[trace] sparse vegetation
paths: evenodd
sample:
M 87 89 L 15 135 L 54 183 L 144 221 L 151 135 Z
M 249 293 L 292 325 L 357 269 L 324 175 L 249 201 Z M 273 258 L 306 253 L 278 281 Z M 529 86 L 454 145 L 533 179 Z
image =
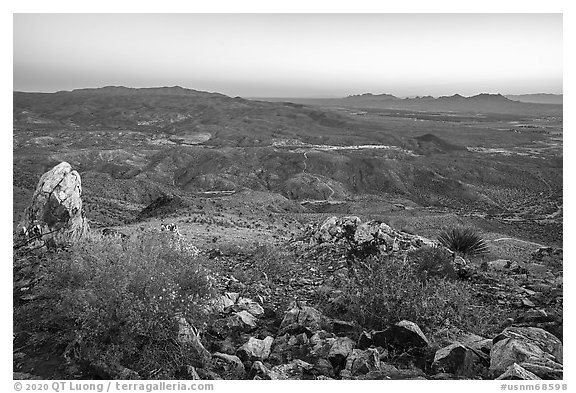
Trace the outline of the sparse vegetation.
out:
M 404 319 L 415 322 L 426 331 L 435 331 L 448 322 L 463 329 L 480 334 L 484 334 L 495 329 L 497 325 L 508 312 L 504 308 L 482 305 L 479 299 L 475 298 L 472 284 L 458 280 L 454 280 L 440 274 L 441 269 L 429 270 L 436 273 L 423 280 L 423 266 L 413 261 L 423 260 L 431 254 L 436 258 L 440 256 L 437 250 L 424 249 L 423 251 L 412 253 L 412 260 L 386 256 L 374 257 L 366 261 L 373 270 L 362 269 L 357 272 L 357 279 L 349 283 L 345 289 L 345 302 L 348 316 L 354 319 L 364 327 L 378 330 Z M 444 267 L 445 259 L 433 259 Z M 428 262 L 424 266 L 438 268 L 436 264 Z
M 446 230 L 439 235 L 438 239 L 440 243 L 449 249 L 458 254 L 469 257 L 482 255 L 489 252 L 489 248 L 481 236 L 474 230 L 470 228 L 464 228 L 458 227 L 450 230 Z
M 425 246 L 410 252 L 408 255 L 408 260 L 414 264 L 415 273 L 421 281 L 425 281 L 429 278 L 433 277 L 444 278 L 456 278 L 456 273 L 452 262 L 453 258 L 449 251 L 444 248 L 435 246 Z
M 256 248 L 252 257 L 254 263 L 254 267 L 263 274 L 267 280 L 277 280 L 290 269 L 291 265 L 293 265 L 295 260 L 295 255 L 285 250 L 281 250 L 280 248 L 270 244 L 262 244 Z
M 178 333 L 176 315 L 181 315 L 198 328 L 208 317 L 203 306 L 212 294 L 212 283 L 201 259 L 171 241 L 167 233 L 143 233 L 139 237 L 125 241 L 115 238 L 94 236 L 69 251 L 50 254 L 50 261 L 43 268 L 42 278 L 32 290 L 37 299 L 15 307 L 14 319 L 18 334 L 25 332 L 29 338 L 27 344 L 39 346 L 50 344 L 54 350 L 70 360 L 70 365 L 85 375 L 92 375 L 94 362 L 128 367 L 146 378 L 172 378 L 180 366 L 194 363 L 189 352 L 183 351 L 176 339 Z

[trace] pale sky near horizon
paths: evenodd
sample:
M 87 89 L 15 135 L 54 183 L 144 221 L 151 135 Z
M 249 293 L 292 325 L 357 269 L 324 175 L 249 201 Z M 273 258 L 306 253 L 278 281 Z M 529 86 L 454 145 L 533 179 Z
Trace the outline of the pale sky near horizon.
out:
M 563 92 L 562 14 L 15 14 L 13 33 L 13 87 L 15 91 L 38 91 L 47 92 L 113 85 L 135 87 L 178 86 L 245 97 L 296 97 L 341 96 L 368 92 L 393 94 L 398 96 L 494 93 L 513 94 Z

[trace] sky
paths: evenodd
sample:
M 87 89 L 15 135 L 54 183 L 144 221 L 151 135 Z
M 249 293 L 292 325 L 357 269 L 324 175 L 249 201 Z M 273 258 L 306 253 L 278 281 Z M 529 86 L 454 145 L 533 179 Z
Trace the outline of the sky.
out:
M 365 93 L 389 93 L 399 96 L 495 93 L 512 94 L 563 93 L 562 14 L 98 14 L 13 14 L 13 90 L 18 91 L 34 91 L 47 92 L 114 85 L 133 87 L 177 86 L 244 97 L 334 97 Z

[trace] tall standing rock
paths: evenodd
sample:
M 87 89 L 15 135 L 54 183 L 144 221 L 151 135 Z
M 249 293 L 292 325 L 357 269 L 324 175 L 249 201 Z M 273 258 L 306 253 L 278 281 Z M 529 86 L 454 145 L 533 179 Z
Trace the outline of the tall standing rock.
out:
M 85 236 L 88 231 L 88 225 L 83 208 L 81 198 L 82 190 L 80 176 L 67 162 L 62 162 L 41 176 L 31 202 L 25 211 L 23 219 L 20 224 L 20 228 L 27 244 L 33 247 L 45 246 L 50 247 L 56 247 L 70 245 Z

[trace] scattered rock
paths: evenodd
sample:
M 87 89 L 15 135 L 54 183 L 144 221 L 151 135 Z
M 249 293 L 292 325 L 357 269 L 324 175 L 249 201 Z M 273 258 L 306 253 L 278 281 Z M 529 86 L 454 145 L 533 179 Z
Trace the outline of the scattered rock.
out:
M 312 243 L 322 244 L 325 243 L 336 243 L 343 239 L 347 240 L 352 245 L 361 249 L 368 250 L 365 246 L 371 246 L 369 251 L 392 252 L 417 248 L 426 245 L 435 245 L 435 242 L 422 237 L 395 230 L 386 224 L 375 220 L 362 223 L 360 219 L 354 216 L 338 218 L 334 216 L 326 219 L 312 235 L 311 238 Z
M 328 358 L 331 349 L 333 344 L 336 340 L 333 334 L 322 331 L 318 331 L 311 337 L 309 341 L 311 345 L 314 345 L 310 351 L 310 355 L 322 358 Z
M 324 317 L 318 310 L 308 306 L 302 306 L 300 307 L 296 306 L 286 313 L 282 322 L 281 322 L 279 335 L 281 335 L 285 333 L 296 334 L 304 332 L 311 335 L 313 331 L 321 330 L 325 322 Z
M 324 340 L 328 338 L 333 338 L 336 336 L 332 333 L 328 332 L 324 330 L 318 330 L 311 336 L 309 342 L 314 345 L 320 343 Z
M 523 306 L 531 308 L 535 308 L 536 306 L 532 301 L 526 298 L 523 298 L 522 301 Z
M 273 380 L 298 380 L 305 379 L 305 374 L 306 374 L 312 371 L 314 367 L 310 364 L 299 359 L 294 359 L 289 363 L 276 366 L 271 369 L 268 374 L 269 378 Z M 313 374 L 309 374 L 310 376 Z
M 519 327 L 513 326 L 507 328 L 494 338 L 494 344 L 505 338 L 512 338 L 533 343 L 537 345 L 545 352 L 553 356 L 559 363 L 563 363 L 563 346 L 561 341 L 554 335 L 540 328 L 530 327 Z
M 252 366 L 248 374 L 248 378 L 251 379 L 270 379 L 269 372 L 271 371 L 260 361 L 255 361 L 252 365 Z
M 197 368 L 196 370 L 198 375 L 201 380 L 222 380 L 222 377 L 214 371 L 202 368 Z
M 344 335 L 350 337 L 357 336 L 358 334 L 359 327 L 356 323 L 352 322 L 344 321 L 334 319 L 336 320 L 332 320 L 332 332 L 337 335 Z
M 235 304 L 239 297 L 239 293 L 231 293 L 229 292 L 217 298 L 214 302 L 213 306 L 215 312 L 223 313 L 227 313 L 231 308 Z
M 425 380 L 427 375 L 421 370 L 416 368 L 404 369 L 399 369 L 392 365 L 386 363 L 380 362 L 380 370 L 372 371 L 368 372 L 367 374 L 356 377 L 355 379 L 370 380 Z
M 240 379 L 244 379 L 246 373 L 244 365 L 240 359 L 236 356 L 227 354 L 219 353 L 214 353 L 211 366 L 213 370 L 219 374 L 224 379 L 230 379 L 235 380 Z
M 267 336 L 266 338 L 262 340 L 251 337 L 248 342 L 238 349 L 238 355 L 241 359 L 253 361 L 258 360 L 264 360 L 268 358 L 271 352 L 271 347 L 274 340 L 271 336 Z
M 316 380 L 334 380 L 334 378 L 331 378 L 324 375 L 318 375 L 317 377 L 316 375 Z
M 524 362 L 520 363 L 520 366 L 531 372 L 535 374 L 541 378 L 547 380 L 559 380 L 563 379 L 563 366 L 560 364 L 553 361 L 547 360 L 531 360 Z
M 250 330 L 251 329 L 255 329 L 257 326 L 257 321 L 256 317 L 247 311 L 243 310 L 238 312 L 237 312 L 232 316 L 238 321 L 242 323 L 246 329 Z
M 494 339 L 494 343 L 490 355 L 490 370 L 496 375 L 501 374 L 515 363 L 520 364 L 542 378 L 551 378 L 562 374 L 563 348 L 562 344 L 558 338 L 543 329 L 531 327 L 509 327 Z
M 442 346 L 446 346 L 457 343 L 476 351 L 489 355 L 491 349 L 493 344 L 492 340 L 481 336 L 464 331 L 454 326 L 452 326 L 440 330 L 435 333 L 435 341 Z
M 233 343 L 230 337 L 228 337 L 224 340 L 219 340 L 211 341 L 210 343 L 210 347 L 206 348 L 208 349 L 212 352 L 219 352 L 234 355 L 236 352 L 236 348 Z
M 358 348 L 363 350 L 369 348 L 373 343 L 372 333 L 363 331 L 360 335 L 358 341 L 357 346 Z
M 303 343 L 302 336 L 307 338 L 306 334 L 302 334 L 297 337 L 286 334 L 282 336 L 277 336 L 274 340 L 268 361 L 274 364 L 289 362 L 294 359 L 303 359 L 307 360 L 309 356 L 310 350 L 308 343 Z
M 510 365 L 503 374 L 496 378 L 496 380 L 540 380 L 541 378 L 529 371 L 528 371 L 519 365 L 515 363 Z
M 252 315 L 256 317 L 259 317 L 263 315 L 265 311 L 261 305 L 250 299 L 246 298 L 240 298 L 234 306 L 239 308 L 238 309 L 246 311 Z
M 403 320 L 382 331 L 376 331 L 372 333 L 373 345 L 385 347 L 389 346 L 397 348 L 407 349 L 412 348 L 423 348 L 429 346 L 429 341 L 421 330 L 418 325 L 410 321 Z
M 380 365 L 379 354 L 376 349 L 368 349 L 366 350 L 354 349 L 347 358 L 345 369 L 343 372 L 346 371 L 353 375 L 365 374 L 371 371 L 375 371 L 380 369 Z
M 544 265 L 536 263 L 526 263 L 528 264 L 524 264 L 524 268 L 527 272 L 529 275 L 538 277 L 539 276 L 544 276 L 548 272 L 548 268 Z
M 301 333 L 296 335 L 290 336 L 290 337 L 288 341 L 288 345 L 293 346 L 299 346 L 308 344 L 309 340 L 307 335 L 305 334 L 307 333 Z
M 346 359 L 352 352 L 355 346 L 355 342 L 347 337 L 339 337 L 334 340 L 328 354 L 328 359 L 336 370 L 343 369 L 346 363 Z
M 519 363 L 528 359 L 539 359 L 547 356 L 547 354 L 537 345 L 531 342 L 527 341 L 510 338 L 506 338 L 494 344 L 490 354 L 490 369 L 494 375 L 498 375 L 502 373 L 514 363 Z
M 473 377 L 479 374 L 480 368 L 487 368 L 489 361 L 487 356 L 482 356 L 474 350 L 470 349 L 459 343 L 455 343 L 440 349 L 435 354 L 432 368 L 438 372 L 444 372 L 454 374 L 458 376 Z
M 323 358 L 319 358 L 314 364 L 313 368 L 312 373 L 317 376 L 325 376 L 331 378 L 331 379 L 336 377 L 333 366 L 332 365 L 327 359 Z
M 499 260 L 495 260 L 487 262 L 487 267 L 492 270 L 499 271 L 505 271 L 509 269 L 512 262 L 512 261 L 504 259 L 497 259 Z
M 380 228 L 380 223 L 375 221 L 369 221 L 358 225 L 354 234 L 354 240 L 357 244 L 361 244 L 371 242 L 375 240 L 378 236 Z

